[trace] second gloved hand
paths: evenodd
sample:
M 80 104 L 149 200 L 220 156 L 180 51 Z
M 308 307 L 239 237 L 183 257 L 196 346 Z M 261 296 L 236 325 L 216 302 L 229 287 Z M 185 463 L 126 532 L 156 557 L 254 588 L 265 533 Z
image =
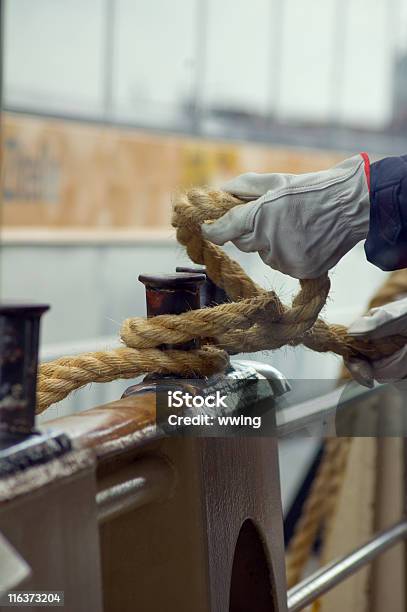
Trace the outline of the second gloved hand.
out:
M 234 208 L 213 223 L 203 224 L 202 231 L 205 238 L 219 245 L 231 240 L 240 250 L 247 252 L 258 252 L 263 261 L 275 269 L 299 279 L 316 278 L 329 270 L 359 241 L 366 238 L 369 227 L 369 193 L 365 171 L 365 159 L 359 154 L 326 171 L 299 175 L 287 174 L 244 174 L 224 185 L 224 190 L 248 202 Z
M 349 334 L 366 339 L 375 339 L 393 335 L 401 335 L 406 336 L 406 346 L 388 357 L 376 360 L 356 359 L 347 361 L 346 365 L 353 376 L 361 385 L 372 387 L 375 379 L 379 382 L 390 382 L 399 380 L 407 376 L 407 297 L 406 297 L 380 307 L 372 309 L 365 315 L 356 320 L 349 328 Z

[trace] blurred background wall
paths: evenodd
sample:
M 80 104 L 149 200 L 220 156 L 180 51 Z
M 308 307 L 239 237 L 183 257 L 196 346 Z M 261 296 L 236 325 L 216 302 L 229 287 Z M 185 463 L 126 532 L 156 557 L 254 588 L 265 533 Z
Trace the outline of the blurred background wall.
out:
M 406 152 L 407 128 L 407 4 L 399 0 L 256 0 L 237 2 L 230 0 L 69 0 L 4 0 L 4 68 L 2 139 L 3 169 L 1 270 L 0 287 L 2 298 L 48 302 L 52 309 L 43 320 L 43 358 L 47 358 L 113 344 L 123 317 L 145 314 L 143 288 L 136 280 L 140 272 L 171 272 L 186 260 L 169 225 L 172 195 L 176 189 L 204 183 L 217 185 L 243 171 L 303 172 L 325 168 L 347 156 L 366 149 L 373 157 Z M 349 323 L 359 312 L 385 275 L 366 263 L 361 243 L 332 271 L 333 291 L 324 315 L 332 321 Z M 288 349 L 264 356 L 289 376 L 311 378 L 334 378 L 341 363 L 335 357 Z M 250 274 L 267 287 L 275 287 L 288 300 L 297 283 L 265 267 L 257 256 L 233 252 Z M 119 396 L 126 381 L 80 391 L 52 413 L 82 409 Z
M 299 145 L 308 144 L 292 125 L 314 125 L 313 138 L 337 147 L 337 136 L 329 142 L 328 132 L 319 129 L 331 123 L 352 130 L 382 130 L 403 122 L 406 117 L 407 5 L 401 0 L 254 0 L 236 3 L 231 0 L 148 0 L 69 0 L 5 0 L 5 105 L 9 108 L 135 125 L 241 137 L 249 135 L 270 142 L 275 124 L 289 123 L 285 138 L 292 132 Z

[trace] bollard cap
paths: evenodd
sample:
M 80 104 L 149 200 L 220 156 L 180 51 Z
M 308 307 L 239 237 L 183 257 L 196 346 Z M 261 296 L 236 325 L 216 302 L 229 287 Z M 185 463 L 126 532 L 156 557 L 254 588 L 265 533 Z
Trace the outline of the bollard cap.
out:
M 42 304 L 22 303 L 4 302 L 0 302 L 0 316 L 30 317 L 36 317 L 40 316 L 50 308 L 49 305 Z
M 200 274 L 204 274 L 206 277 L 206 268 L 203 266 L 177 266 L 176 268 L 176 272 L 179 273 Z
M 206 275 L 203 273 L 194 273 L 180 272 L 180 273 L 161 275 L 155 275 L 141 274 L 138 278 L 147 288 L 164 289 L 172 289 L 176 290 L 185 288 L 189 286 L 196 286 L 202 284 L 206 279 Z

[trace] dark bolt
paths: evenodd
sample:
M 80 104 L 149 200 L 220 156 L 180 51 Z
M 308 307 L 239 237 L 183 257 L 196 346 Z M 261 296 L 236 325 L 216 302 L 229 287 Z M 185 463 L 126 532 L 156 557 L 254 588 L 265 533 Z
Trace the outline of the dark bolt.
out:
M 207 274 L 205 267 L 177 267 L 175 272 L 185 272 L 195 274 L 205 274 L 205 283 L 201 286 L 200 303 L 201 307 L 217 305 L 230 302 L 230 300 L 225 291 L 214 283 Z
M 14 305 L 0 304 L 0 432 L 13 436 L 28 435 L 33 432 L 35 423 L 36 391 L 39 341 L 40 316 L 50 307 L 44 305 Z
M 140 275 L 139 280 L 146 286 L 146 294 L 147 316 L 152 317 L 164 314 L 180 314 L 187 311 L 200 308 L 200 288 L 207 278 L 204 274 L 188 273 L 178 273 L 170 275 Z M 173 348 L 184 350 L 194 349 L 199 347 L 199 341 L 195 339 L 185 343 L 173 345 L 163 344 L 161 348 L 171 349 Z

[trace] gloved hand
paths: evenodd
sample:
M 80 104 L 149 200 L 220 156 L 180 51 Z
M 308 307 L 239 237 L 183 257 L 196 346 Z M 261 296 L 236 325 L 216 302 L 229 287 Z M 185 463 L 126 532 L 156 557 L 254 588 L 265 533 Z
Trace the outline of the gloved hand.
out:
M 355 379 L 361 384 L 368 387 L 372 387 L 375 379 L 379 382 L 389 382 L 399 380 L 407 376 L 407 297 L 406 297 L 380 307 L 372 309 L 365 315 L 359 318 L 350 326 L 349 331 L 350 335 L 371 339 L 380 338 L 397 334 L 406 336 L 406 346 L 389 357 L 372 361 L 361 359 L 354 359 L 347 361 L 346 365 Z
M 299 175 L 287 174 L 243 174 L 223 186 L 224 190 L 250 202 L 235 207 L 215 222 L 203 224 L 202 231 L 205 238 L 219 245 L 231 240 L 240 250 L 247 252 L 258 252 L 263 261 L 273 268 L 299 279 L 315 278 L 328 271 L 359 241 L 366 238 L 369 227 L 369 192 L 365 171 L 365 160 L 361 155 L 357 155 L 326 171 Z

